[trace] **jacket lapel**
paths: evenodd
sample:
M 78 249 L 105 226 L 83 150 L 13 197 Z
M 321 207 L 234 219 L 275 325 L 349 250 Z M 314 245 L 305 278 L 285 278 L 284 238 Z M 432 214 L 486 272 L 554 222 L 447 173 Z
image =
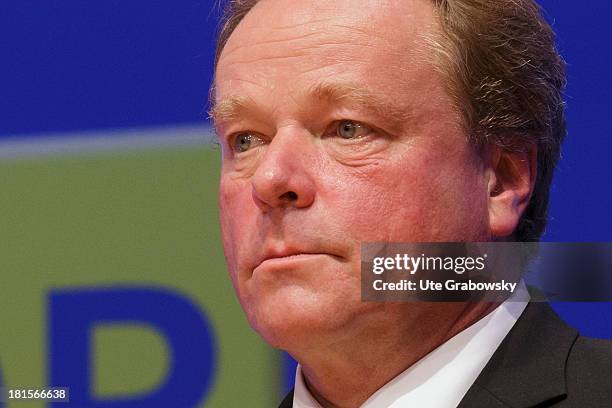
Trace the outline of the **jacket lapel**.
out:
M 505 407 L 522 408 L 540 405 L 547 406 L 565 398 L 567 392 L 565 376 L 567 357 L 578 335 L 576 331 L 563 323 L 546 303 L 530 303 L 500 346 L 459 405 L 460 408 L 485 407 Z

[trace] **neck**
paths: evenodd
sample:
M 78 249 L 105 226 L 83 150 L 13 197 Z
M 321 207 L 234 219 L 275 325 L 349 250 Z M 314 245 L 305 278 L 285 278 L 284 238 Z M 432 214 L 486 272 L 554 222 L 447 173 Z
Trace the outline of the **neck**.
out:
M 497 307 L 499 303 L 451 303 L 419 304 L 421 310 L 415 315 L 416 303 L 408 303 L 404 305 L 395 305 L 390 308 L 412 308 L 408 313 L 416 318 L 406 320 L 406 324 L 398 327 L 396 318 L 393 325 L 389 325 L 386 316 L 390 313 L 386 307 L 383 315 L 372 318 L 356 333 L 344 334 L 340 340 L 328 342 L 325 347 L 317 347 L 290 353 L 301 363 L 305 382 L 311 393 L 324 408 L 358 408 L 376 391 L 440 345 L 489 313 Z

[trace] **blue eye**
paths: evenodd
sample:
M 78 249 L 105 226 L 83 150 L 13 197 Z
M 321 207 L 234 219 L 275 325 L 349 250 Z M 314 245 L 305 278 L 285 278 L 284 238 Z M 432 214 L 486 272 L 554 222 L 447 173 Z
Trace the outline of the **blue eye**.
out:
M 235 152 L 240 153 L 245 152 L 254 147 L 263 144 L 263 140 L 254 134 L 250 133 L 241 133 L 236 135 L 233 141 L 233 148 Z
M 366 135 L 371 131 L 368 127 L 356 122 L 348 120 L 344 120 L 339 123 L 337 132 L 340 137 L 344 139 L 354 139 L 362 137 Z

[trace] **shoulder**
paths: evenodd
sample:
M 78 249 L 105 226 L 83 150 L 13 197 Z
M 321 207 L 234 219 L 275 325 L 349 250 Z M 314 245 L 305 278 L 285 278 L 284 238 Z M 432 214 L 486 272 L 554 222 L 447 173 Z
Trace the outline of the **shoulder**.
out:
M 610 403 L 612 399 L 612 388 L 610 384 L 612 381 L 612 340 L 594 339 L 580 336 L 576 340 L 568 357 L 567 366 L 567 391 L 568 399 L 588 403 L 592 406 L 603 406 Z
M 598 407 L 609 406 L 612 399 L 612 388 L 609 384 L 612 380 L 612 340 L 599 340 L 580 336 L 578 332 L 562 321 L 546 303 L 530 303 L 519 318 L 463 400 L 461 407 L 531 407 L 535 406 L 548 407 Z
M 588 337 L 579 336 L 576 340 L 572 349 L 568 363 L 568 368 L 578 370 L 587 370 L 592 371 L 597 368 L 604 370 L 600 372 L 612 373 L 612 340 L 588 338 Z

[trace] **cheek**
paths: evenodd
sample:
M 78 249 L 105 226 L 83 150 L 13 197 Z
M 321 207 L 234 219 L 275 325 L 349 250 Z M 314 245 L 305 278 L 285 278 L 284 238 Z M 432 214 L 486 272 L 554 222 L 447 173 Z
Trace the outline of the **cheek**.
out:
M 352 237 L 359 241 L 416 242 L 478 240 L 484 227 L 482 223 L 486 218 L 486 204 L 482 179 L 477 166 L 469 165 L 469 156 L 459 160 L 432 157 L 431 150 L 420 152 L 415 150 L 403 160 L 381 162 L 377 165 L 367 169 L 350 169 L 335 173 L 333 193 L 322 198 L 328 201 L 327 208 L 337 208 L 336 214 Z
M 251 196 L 244 180 L 233 180 L 230 178 L 222 176 L 219 189 L 219 212 L 222 241 L 225 255 L 232 278 L 237 268 L 236 261 L 240 252 L 240 242 L 248 237 L 248 226 L 250 221 L 254 217 L 251 211 Z
M 252 211 L 256 208 L 252 200 L 252 193 L 250 181 L 245 178 L 235 178 L 222 174 L 219 185 L 219 204 L 221 224 L 222 228 L 231 230 L 241 225 L 247 220 L 253 216 Z

